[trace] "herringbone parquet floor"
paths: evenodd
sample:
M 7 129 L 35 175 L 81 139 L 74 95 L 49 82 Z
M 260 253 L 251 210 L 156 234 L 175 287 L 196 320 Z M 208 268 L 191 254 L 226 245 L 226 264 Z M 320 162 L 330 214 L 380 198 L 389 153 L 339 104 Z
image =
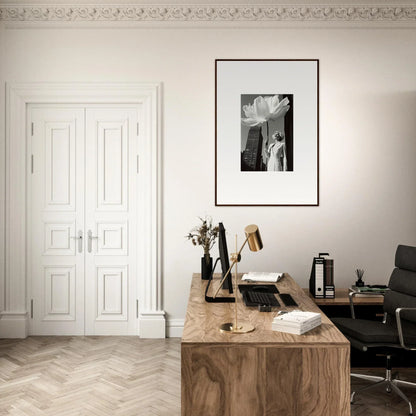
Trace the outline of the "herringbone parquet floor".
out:
M 180 338 L 145 340 L 133 337 L 30 337 L 24 340 L 0 340 L 0 416 L 180 416 Z M 358 396 L 351 412 L 352 416 L 407 416 L 408 407 L 396 395 L 374 390 Z M 416 380 L 416 369 L 400 370 L 404 379 Z M 406 393 L 416 406 L 416 389 L 412 391 L 407 389 Z M 382 375 L 383 369 L 362 371 Z M 353 388 L 364 384 L 353 379 Z
M 166 415 L 175 416 L 180 414 L 180 339 L 144 340 L 134 337 L 30 337 L 24 340 L 0 340 L 0 415 L 27 416 L 155 416 Z

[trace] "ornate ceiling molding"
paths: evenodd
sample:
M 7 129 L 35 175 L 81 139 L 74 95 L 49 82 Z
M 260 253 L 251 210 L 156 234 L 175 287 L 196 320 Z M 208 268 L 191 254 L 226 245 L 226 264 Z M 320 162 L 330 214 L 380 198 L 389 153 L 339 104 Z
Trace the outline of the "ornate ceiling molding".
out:
M 297 22 L 301 21 L 318 22 L 416 22 L 416 6 L 345 6 L 337 5 L 307 6 L 303 5 L 285 6 L 265 5 L 261 6 L 233 5 L 224 6 L 220 5 L 157 5 L 153 6 L 125 5 L 94 6 L 88 5 L 23 5 L 19 6 L 11 5 L 2 5 L 0 9 L 0 21 L 25 22 L 90 22 L 94 21 L 103 22 L 159 22 L 163 21 L 178 22 L 218 22 L 261 21 L 272 22 L 276 21 Z

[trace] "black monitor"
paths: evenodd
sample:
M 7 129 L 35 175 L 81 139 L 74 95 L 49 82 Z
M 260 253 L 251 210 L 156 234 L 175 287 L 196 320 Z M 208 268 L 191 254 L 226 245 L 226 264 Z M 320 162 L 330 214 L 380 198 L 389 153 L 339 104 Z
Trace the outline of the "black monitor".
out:
M 218 243 L 220 260 L 221 264 L 222 272 L 222 277 L 224 277 L 228 270 L 230 266 L 227 246 L 225 229 L 223 223 L 219 222 L 219 238 Z M 223 289 L 228 289 L 229 293 L 233 293 L 232 276 L 231 271 L 228 276 L 225 280 L 223 284 Z
M 208 292 L 210 292 L 210 286 L 216 266 L 219 260 L 221 262 L 222 274 L 221 280 L 225 276 L 230 266 L 228 254 L 228 250 L 227 246 L 225 229 L 222 223 L 219 223 L 218 245 L 219 249 L 219 258 L 216 259 L 214 267 L 206 287 L 205 294 L 205 300 L 208 302 L 215 302 L 219 303 L 224 302 L 235 302 L 235 297 L 216 297 L 208 296 Z M 232 273 L 230 272 L 226 279 L 225 279 L 223 283 L 222 288 L 228 291 L 230 294 L 233 293 L 232 278 Z

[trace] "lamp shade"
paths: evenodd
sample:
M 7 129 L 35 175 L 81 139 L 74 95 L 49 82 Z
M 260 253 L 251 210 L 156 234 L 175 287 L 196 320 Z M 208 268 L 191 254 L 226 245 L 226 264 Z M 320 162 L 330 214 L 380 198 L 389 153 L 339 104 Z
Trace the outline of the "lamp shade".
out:
M 252 224 L 245 227 L 245 233 L 248 240 L 248 244 L 251 251 L 260 251 L 263 247 L 263 245 L 260 233 L 257 225 Z

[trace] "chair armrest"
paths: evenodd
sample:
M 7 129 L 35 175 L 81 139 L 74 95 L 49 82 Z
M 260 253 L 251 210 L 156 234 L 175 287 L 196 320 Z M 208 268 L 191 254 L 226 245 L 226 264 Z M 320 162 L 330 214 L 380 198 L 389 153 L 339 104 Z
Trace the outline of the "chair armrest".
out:
M 416 350 L 416 346 L 414 347 L 406 346 L 404 342 L 403 332 L 400 315 L 401 311 L 416 311 L 416 308 L 404 307 L 400 308 L 397 308 L 395 312 L 399 338 L 401 346 L 405 349 L 408 350 Z
M 354 291 L 350 291 L 348 295 L 349 296 L 349 300 L 351 313 L 351 316 L 354 320 L 355 318 L 355 313 L 353 300 L 354 296 L 358 295 L 373 296 L 385 296 L 385 291 L 383 292 L 364 292 Z

